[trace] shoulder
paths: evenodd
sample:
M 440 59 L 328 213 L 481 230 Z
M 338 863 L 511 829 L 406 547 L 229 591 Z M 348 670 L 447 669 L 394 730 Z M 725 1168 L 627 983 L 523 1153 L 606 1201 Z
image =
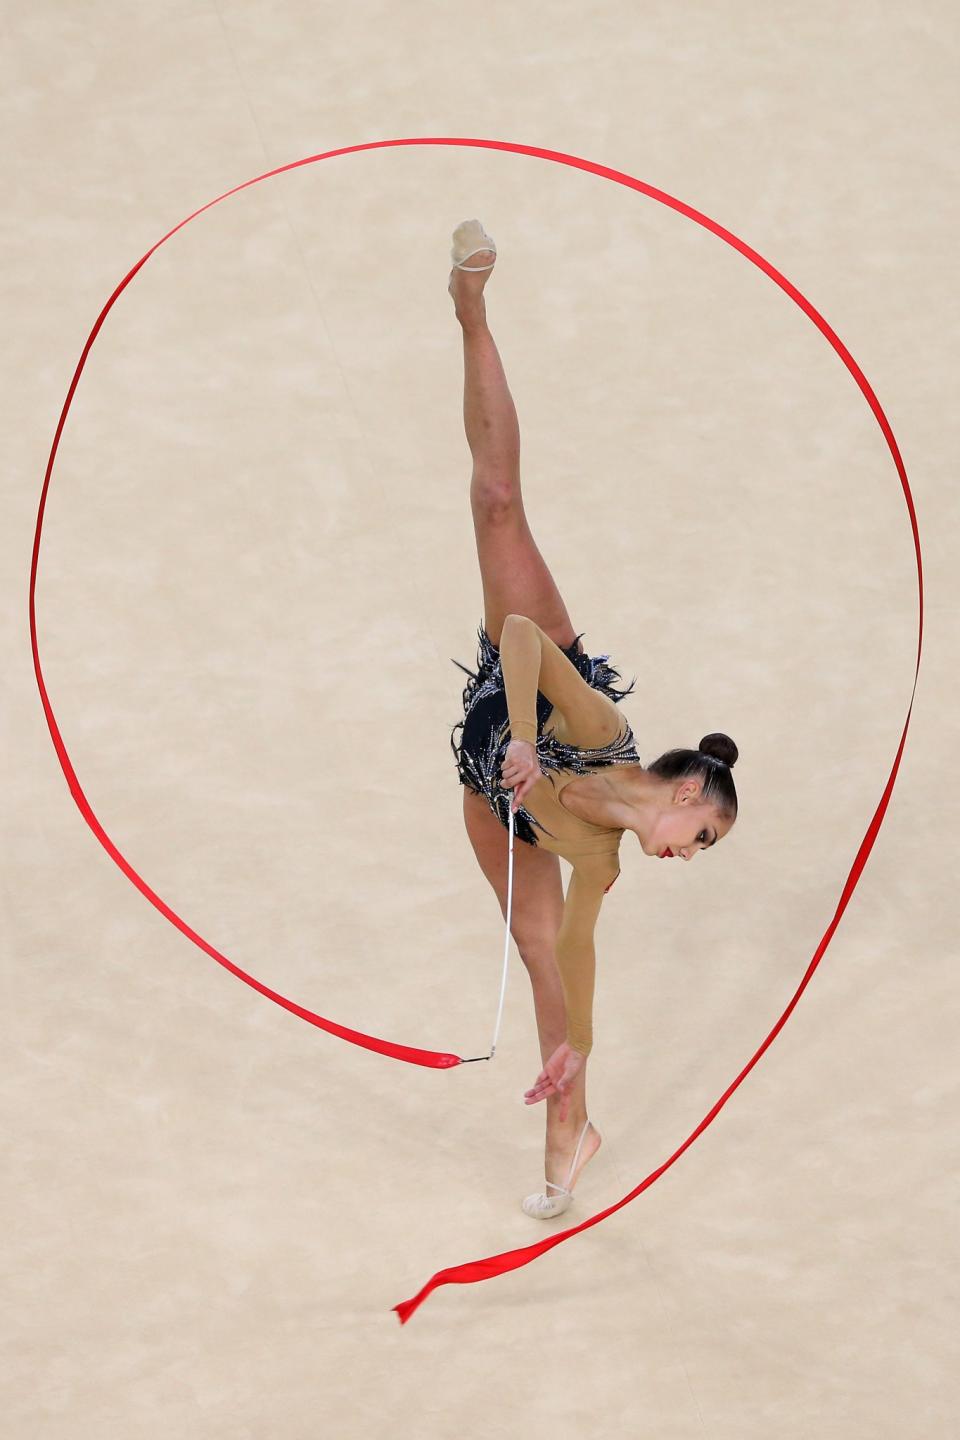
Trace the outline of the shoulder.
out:
M 619 852 L 607 852 L 603 853 L 578 856 L 574 864 L 574 872 L 578 877 L 582 885 L 606 894 L 620 873 Z

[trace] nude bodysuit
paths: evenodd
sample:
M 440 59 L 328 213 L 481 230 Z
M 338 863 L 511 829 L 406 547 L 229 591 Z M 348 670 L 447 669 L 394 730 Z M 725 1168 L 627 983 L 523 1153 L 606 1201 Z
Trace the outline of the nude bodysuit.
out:
M 538 823 L 537 844 L 566 859 L 573 866 L 555 951 L 566 1003 L 568 1044 L 587 1056 L 592 1048 L 592 1013 L 595 978 L 594 930 L 604 896 L 619 874 L 619 846 L 625 829 L 595 825 L 578 817 L 562 804 L 562 791 L 580 773 L 590 773 L 590 753 L 581 754 L 584 770 L 558 769 L 538 780 L 524 797 L 523 806 Z M 537 743 L 536 695 L 538 691 L 555 706 L 543 728 L 558 740 L 588 753 L 592 749 L 624 754 L 624 763 L 638 763 L 629 724 L 614 702 L 590 686 L 558 646 L 528 617 L 510 614 L 504 622 L 499 649 L 512 739 Z

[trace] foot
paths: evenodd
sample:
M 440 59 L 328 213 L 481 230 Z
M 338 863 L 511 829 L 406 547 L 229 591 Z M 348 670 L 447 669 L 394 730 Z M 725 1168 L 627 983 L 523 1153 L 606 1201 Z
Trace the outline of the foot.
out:
M 570 1139 L 565 1131 L 562 1139 L 552 1136 L 546 1147 L 544 1191 L 527 1195 L 520 1204 L 524 1212 L 534 1218 L 546 1219 L 564 1212 L 572 1202 L 572 1193 L 580 1171 L 600 1147 L 601 1137 L 590 1122 L 585 1127 L 579 1125 L 575 1135 Z M 571 1173 L 571 1165 L 577 1154 L 576 1164 Z
M 578 1177 L 584 1166 L 600 1148 L 602 1137 L 590 1121 L 587 1126 L 573 1175 L 567 1180 L 582 1127 L 582 1122 L 571 1130 L 568 1125 L 562 1133 L 554 1133 L 548 1136 L 545 1151 L 545 1178 L 573 1191 Z M 560 1190 L 551 1185 L 548 1189 L 547 1194 L 562 1194 Z
M 482 292 L 493 270 L 477 271 L 464 270 L 455 266 L 450 271 L 448 290 L 454 302 L 458 319 L 470 319 L 485 312 L 485 303 Z M 465 262 L 468 266 L 483 266 L 496 263 L 496 251 L 480 250 Z

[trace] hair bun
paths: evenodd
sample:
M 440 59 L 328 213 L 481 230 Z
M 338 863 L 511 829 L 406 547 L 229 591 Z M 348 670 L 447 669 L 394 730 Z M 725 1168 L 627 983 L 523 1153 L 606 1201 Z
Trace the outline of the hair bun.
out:
M 732 768 L 738 758 L 738 748 L 730 737 L 722 733 L 713 733 L 704 737 L 700 742 L 697 750 Z

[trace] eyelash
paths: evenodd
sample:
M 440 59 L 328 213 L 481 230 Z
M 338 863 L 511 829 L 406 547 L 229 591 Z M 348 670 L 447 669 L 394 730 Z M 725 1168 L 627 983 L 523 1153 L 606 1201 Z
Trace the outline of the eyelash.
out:
M 707 838 L 707 834 L 706 830 L 703 830 L 698 837 L 698 841 L 702 839 L 705 842 Z

